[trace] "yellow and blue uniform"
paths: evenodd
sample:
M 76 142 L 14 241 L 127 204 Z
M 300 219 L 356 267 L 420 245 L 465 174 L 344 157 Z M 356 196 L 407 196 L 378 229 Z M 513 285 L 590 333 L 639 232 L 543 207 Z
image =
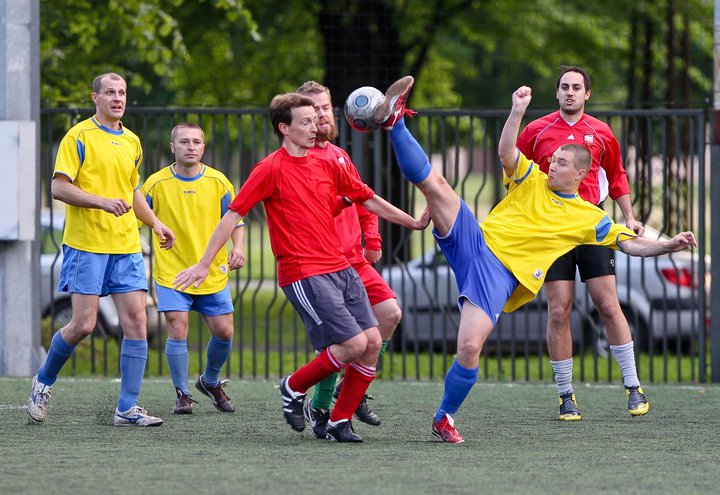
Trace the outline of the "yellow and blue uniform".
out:
M 92 117 L 77 124 L 68 131 L 59 146 L 54 173 L 67 176 L 77 187 L 86 192 L 106 198 L 123 199 L 129 204 L 133 205 L 133 194 L 139 183 L 139 167 L 142 163 L 143 153 L 139 138 L 127 128 L 112 131 Z M 135 215 L 127 214 L 117 217 L 100 209 L 79 207 L 66 204 L 66 221 L 62 243 L 72 248 L 93 253 L 112 254 L 141 253 L 141 248 Z
M 151 175 L 141 188 L 156 216 L 175 233 L 178 240 L 171 250 L 160 249 L 158 236 L 153 236 L 155 260 L 153 271 L 153 276 L 157 284 L 164 287 L 172 288 L 177 273 L 194 264 L 201 258 L 218 222 L 227 211 L 229 205 L 235 195 L 233 186 L 224 174 L 202 163 L 198 176 L 188 178 L 175 174 L 175 163 Z M 195 295 L 201 295 L 217 293 L 226 287 L 229 279 L 226 250 L 221 250 L 211 264 L 207 278 L 199 288 L 189 287 L 184 292 Z M 242 221 L 237 226 L 245 225 Z
M 578 194 L 564 194 L 551 190 L 547 183 L 547 175 L 540 171 L 538 166 L 519 152 L 517 169 L 512 177 L 505 177 L 504 181 L 508 188 L 508 195 L 497 205 L 480 225 L 489 248 L 501 262 L 520 282 L 503 308 L 505 312 L 510 312 L 533 299 L 540 289 L 549 268 L 556 259 L 580 244 L 602 245 L 620 250 L 619 242 L 637 236 L 633 231 L 624 226 L 614 223 L 604 211 L 582 199 Z

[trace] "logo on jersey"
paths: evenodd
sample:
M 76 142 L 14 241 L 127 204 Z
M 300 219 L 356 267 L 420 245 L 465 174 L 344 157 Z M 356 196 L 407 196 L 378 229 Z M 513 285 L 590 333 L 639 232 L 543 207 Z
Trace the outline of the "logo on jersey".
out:
M 185 190 L 184 189 L 183 194 L 196 194 L 196 191 L 194 190 Z
M 573 134 L 570 134 L 566 139 L 571 141 L 575 140 L 575 138 Z
M 555 204 L 559 206 L 564 206 L 564 203 L 561 201 L 555 198 L 551 198 L 551 201 Z
M 111 144 L 119 146 L 122 144 L 120 142 L 112 141 L 111 140 Z
M 221 264 L 219 268 L 220 272 L 224 274 L 228 273 L 228 266 L 225 264 Z
M 585 143 L 592 144 L 594 141 L 594 136 L 591 134 L 585 134 L 583 139 Z
M 533 273 L 533 277 L 538 280 L 540 280 L 543 278 L 544 272 L 539 268 L 537 268 Z

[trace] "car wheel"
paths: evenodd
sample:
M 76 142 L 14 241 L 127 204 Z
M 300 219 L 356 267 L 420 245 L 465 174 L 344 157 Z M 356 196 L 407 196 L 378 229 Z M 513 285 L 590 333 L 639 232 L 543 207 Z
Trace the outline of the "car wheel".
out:
M 611 355 L 605 323 L 595 310 L 587 323 L 586 340 L 591 348 L 594 348 L 598 356 L 607 357 Z M 640 317 L 636 317 L 634 311 L 630 308 L 622 306 L 622 310 L 628 323 L 633 340 L 635 344 L 635 349 L 639 352 L 647 352 L 650 346 L 648 339 L 647 327 Z

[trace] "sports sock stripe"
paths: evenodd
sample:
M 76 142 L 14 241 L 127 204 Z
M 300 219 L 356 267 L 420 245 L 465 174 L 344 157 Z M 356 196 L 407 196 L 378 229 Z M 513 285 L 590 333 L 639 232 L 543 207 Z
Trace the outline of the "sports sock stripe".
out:
M 326 354 L 328 358 L 331 362 L 336 368 L 341 368 L 345 365 L 339 361 L 330 351 L 329 347 L 325 349 Z
M 298 300 L 302 306 L 311 317 L 317 325 L 321 325 L 323 323 L 317 314 L 307 298 L 304 292 L 304 288 L 303 288 L 300 280 L 291 284 Z
M 371 367 L 365 366 L 357 362 L 353 362 L 349 363 L 349 365 L 356 369 L 359 373 L 363 374 L 364 376 L 371 377 L 375 376 L 376 371 L 376 367 Z

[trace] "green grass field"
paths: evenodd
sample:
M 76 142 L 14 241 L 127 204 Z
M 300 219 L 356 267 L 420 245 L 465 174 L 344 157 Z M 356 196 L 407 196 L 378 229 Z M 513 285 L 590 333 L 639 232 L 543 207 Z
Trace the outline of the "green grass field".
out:
M 335 444 L 313 438 L 309 428 L 301 434 L 292 432 L 281 417 L 279 397 L 272 381 L 232 381 L 227 388 L 239 411 L 234 415 L 220 414 L 203 395 L 192 416 L 173 416 L 170 412 L 175 397 L 169 380 L 146 379 L 140 401 L 151 413 L 161 415 L 167 422 L 157 429 L 122 429 L 111 426 L 111 415 L 119 386 L 114 380 L 61 378 L 54 387 L 47 424 L 29 424 L 25 407 L 30 380 L 0 378 L 0 427 L 3 456 L 0 466 L 0 492 L 9 494 L 32 493 L 117 494 L 214 493 L 273 494 L 316 493 L 401 494 L 588 493 L 716 493 L 720 484 L 720 428 L 716 413 L 720 408 L 720 386 L 646 386 L 652 409 L 646 417 L 633 418 L 628 414 L 621 386 L 577 385 L 576 390 L 584 420 L 565 424 L 555 419 L 555 390 L 549 385 L 478 383 L 458 414 L 456 425 L 467 441 L 462 445 L 444 445 L 430 435 L 430 418 L 442 395 L 441 383 L 379 381 L 371 388 L 376 400 L 370 403 L 384 420 L 379 428 L 356 423 L 356 430 L 366 439 L 362 445 Z

